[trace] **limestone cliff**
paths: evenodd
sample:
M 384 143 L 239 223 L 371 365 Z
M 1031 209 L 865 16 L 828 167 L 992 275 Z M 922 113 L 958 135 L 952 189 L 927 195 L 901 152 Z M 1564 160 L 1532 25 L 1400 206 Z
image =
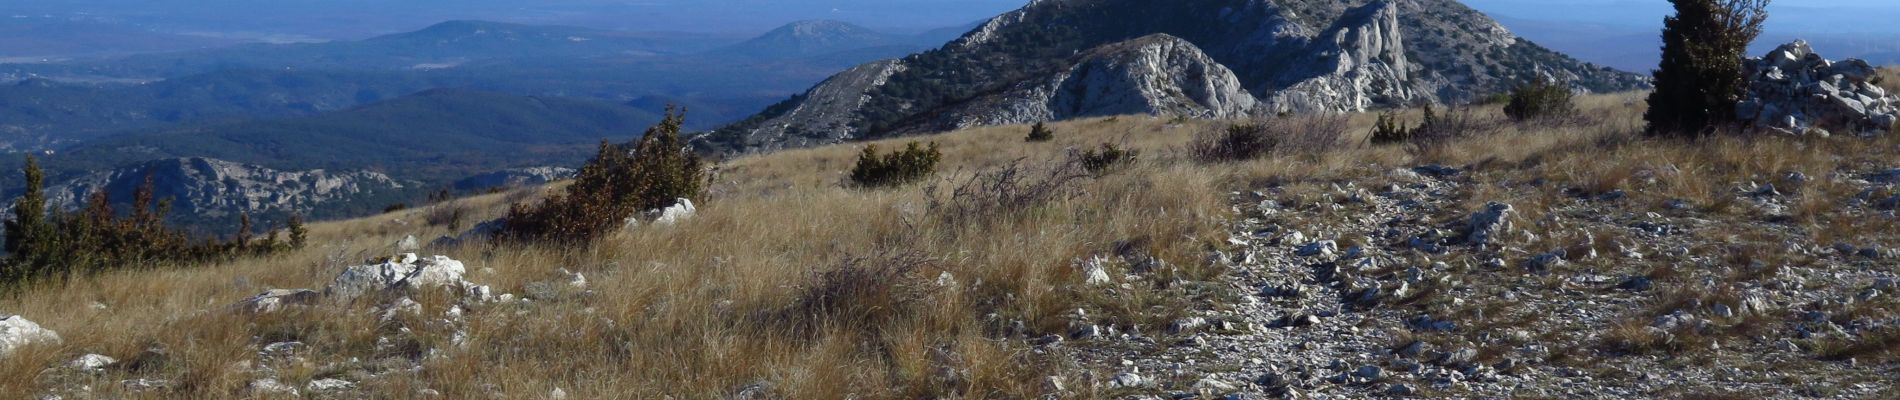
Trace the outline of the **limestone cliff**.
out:
M 866 65 L 846 72 L 752 118 L 697 138 L 696 144 L 711 152 L 753 152 L 933 132 L 979 125 L 1017 123 L 1111 114 L 1146 114 L 1225 118 L 1264 113 L 1351 112 L 1429 102 L 1463 103 L 1508 90 L 1511 86 L 1541 77 L 1555 77 L 1582 91 L 1608 92 L 1645 88 L 1644 77 L 1586 64 L 1522 40 L 1485 15 L 1452 0 L 1039 0 L 993 19 L 940 49 Z

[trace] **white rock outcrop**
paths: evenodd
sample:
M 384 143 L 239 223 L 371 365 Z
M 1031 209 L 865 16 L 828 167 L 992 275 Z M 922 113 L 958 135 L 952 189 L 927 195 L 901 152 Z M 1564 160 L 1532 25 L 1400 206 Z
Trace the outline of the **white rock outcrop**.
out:
M 61 339 L 57 332 L 44 328 L 37 324 L 18 315 L 5 315 L 0 317 L 0 356 L 4 356 L 22 347 L 37 344 L 60 344 Z
M 691 200 L 683 198 L 679 198 L 675 205 L 657 211 L 657 216 L 653 219 L 655 225 L 664 226 L 670 226 L 682 222 L 695 216 L 697 211 L 696 207 Z
M 339 301 L 348 302 L 363 296 L 382 291 L 447 287 L 462 290 L 474 285 L 463 280 L 466 270 L 461 262 L 440 255 L 427 258 L 419 258 L 414 254 L 404 254 L 381 264 L 353 266 L 341 273 L 325 291 L 326 296 Z
M 1407 60 L 1397 4 L 1383 1 L 1372 3 L 1348 13 L 1337 26 L 1323 33 L 1302 53 L 1304 57 L 1276 80 L 1286 86 L 1266 99 L 1273 111 L 1303 113 L 1328 112 L 1360 112 L 1383 106 L 1405 105 L 1425 98 L 1409 85 L 1412 64 Z
M 1817 53 L 1804 41 L 1796 41 L 1778 47 L 1762 58 L 1752 58 L 1744 62 L 1744 71 L 1747 77 L 1747 88 L 1743 99 L 1737 105 L 1737 119 L 1760 128 L 1793 135 L 1843 133 L 1862 135 L 1884 134 L 1891 131 L 1900 118 L 1900 99 L 1873 83 L 1877 70 L 1866 61 L 1855 59 L 1829 61 Z
M 271 289 L 246 299 L 233 306 L 235 309 L 246 312 L 256 314 L 277 312 L 289 306 L 306 306 L 316 304 L 322 298 L 322 294 L 316 291 L 307 289 Z
M 1228 119 L 1252 116 L 1261 104 L 1246 89 L 1235 73 L 1186 40 L 1166 34 L 1154 34 L 1089 50 L 1075 65 L 1066 70 L 1040 79 L 1023 82 L 1010 91 L 974 100 L 943 116 L 931 129 L 953 129 L 1002 124 L 1018 124 L 1089 117 L 1139 114 Z

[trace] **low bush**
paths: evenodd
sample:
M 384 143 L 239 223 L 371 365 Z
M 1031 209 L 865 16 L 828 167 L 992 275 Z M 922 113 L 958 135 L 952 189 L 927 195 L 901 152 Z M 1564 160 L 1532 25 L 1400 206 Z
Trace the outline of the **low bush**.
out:
M 1402 143 L 1411 140 L 1413 129 L 1404 126 L 1396 112 L 1386 112 L 1379 115 L 1369 139 L 1374 144 Z
M 848 259 L 834 269 L 817 274 L 812 284 L 801 289 L 789 310 L 782 313 L 781 320 L 792 323 L 790 328 L 812 334 L 822 327 L 842 328 L 867 335 L 901 320 L 919 314 L 918 309 L 927 300 L 935 285 L 927 280 L 925 268 L 931 268 L 934 261 L 919 255 L 907 253 Z
M 1285 117 L 1230 125 L 1215 131 L 1199 134 L 1188 146 L 1189 155 L 1198 162 L 1208 163 L 1246 161 L 1274 154 L 1311 154 L 1339 148 L 1344 144 L 1347 122 L 1344 116 L 1314 116 L 1310 117 Z
M 1576 114 L 1574 94 L 1568 86 L 1548 79 L 1541 79 L 1517 87 L 1511 92 L 1509 101 L 1503 112 L 1513 120 L 1520 122 L 1570 117 Z
M 1053 164 L 1045 168 L 1034 168 L 1018 162 L 977 173 L 960 182 L 951 182 L 955 185 L 946 196 L 939 196 L 940 189 L 937 184 L 925 189 L 929 210 L 943 221 L 946 226 L 974 226 L 1006 219 L 1032 211 L 1054 200 L 1068 198 L 1078 194 L 1075 183 L 1090 176 L 1078 162 L 1072 161 Z
M 934 173 L 937 165 L 942 160 L 942 154 L 935 143 L 925 146 L 913 142 L 906 145 L 905 149 L 886 154 L 879 154 L 876 145 L 868 145 L 863 149 L 849 178 L 852 185 L 865 188 L 874 188 L 899 186 L 920 180 Z
M 1071 158 L 1090 174 L 1101 175 L 1112 171 L 1119 166 L 1132 162 L 1138 155 L 1138 151 L 1122 148 L 1110 143 L 1102 143 L 1099 148 L 1076 151 L 1072 151 Z
M 684 115 L 669 108 L 664 119 L 650 129 L 632 146 L 602 142 L 595 157 L 582 167 L 574 181 L 563 193 L 552 195 L 539 204 L 513 203 L 497 235 L 507 239 L 576 242 L 588 241 L 622 226 L 641 212 L 673 206 L 680 198 L 691 199 L 699 196 L 705 185 L 705 172 L 700 158 L 689 150 L 680 136 Z
M 1025 142 L 1046 142 L 1054 140 L 1054 132 L 1043 123 L 1039 122 L 1032 126 L 1030 131 L 1025 138 Z

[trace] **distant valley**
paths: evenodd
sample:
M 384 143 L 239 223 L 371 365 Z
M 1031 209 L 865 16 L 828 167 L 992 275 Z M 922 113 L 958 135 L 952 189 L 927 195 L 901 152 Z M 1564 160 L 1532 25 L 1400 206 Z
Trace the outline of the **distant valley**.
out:
M 386 178 L 389 184 L 370 184 L 375 195 L 339 194 L 321 201 L 215 202 L 174 215 L 182 223 L 222 224 L 242 212 L 346 216 L 420 198 L 441 188 L 461 192 L 484 190 L 480 182 L 508 182 L 505 171 L 578 165 L 600 140 L 631 141 L 669 105 L 687 108 L 690 129 L 711 129 L 749 115 L 849 66 L 935 47 L 967 31 L 971 26 L 951 27 L 915 34 L 890 34 L 834 21 L 802 21 L 751 38 L 704 34 L 632 32 L 453 20 L 415 31 L 354 41 L 243 45 L 177 52 L 0 65 L 0 140 L 0 148 L 13 152 L 0 165 L 16 171 L 24 152 L 39 155 L 53 185 L 126 188 L 131 175 L 182 170 L 152 168 L 150 163 L 183 160 L 300 176 L 348 176 L 368 172 Z M 169 193 L 219 193 L 185 190 L 216 174 L 171 174 Z M 7 193 L 17 193 L 20 176 L 6 173 L 0 180 Z

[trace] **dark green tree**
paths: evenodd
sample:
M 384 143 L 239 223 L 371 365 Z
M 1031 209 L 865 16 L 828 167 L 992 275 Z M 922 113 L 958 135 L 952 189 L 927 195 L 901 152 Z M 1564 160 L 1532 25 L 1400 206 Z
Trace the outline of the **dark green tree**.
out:
M 35 158 L 27 156 L 23 170 L 25 177 L 25 192 L 15 201 L 12 218 L 5 222 L 5 249 L 10 257 L 0 267 L 0 283 L 17 283 L 31 277 L 41 274 L 49 263 L 45 256 L 55 253 L 54 248 L 57 244 L 54 228 L 47 214 L 47 201 L 43 188 L 44 175 Z
M 1649 108 L 1645 115 L 1648 135 L 1701 136 L 1711 133 L 1726 121 L 1734 119 L 1736 104 L 1744 93 L 1742 64 L 1747 47 L 1760 33 L 1768 15 L 1765 9 L 1771 0 L 1671 0 L 1677 15 L 1665 18 L 1661 63 L 1654 73 L 1654 89 L 1648 100 Z
M 288 219 L 287 224 L 288 238 L 290 246 L 294 249 L 300 249 L 305 247 L 307 243 L 308 232 L 304 225 L 304 218 L 299 214 L 293 214 Z

